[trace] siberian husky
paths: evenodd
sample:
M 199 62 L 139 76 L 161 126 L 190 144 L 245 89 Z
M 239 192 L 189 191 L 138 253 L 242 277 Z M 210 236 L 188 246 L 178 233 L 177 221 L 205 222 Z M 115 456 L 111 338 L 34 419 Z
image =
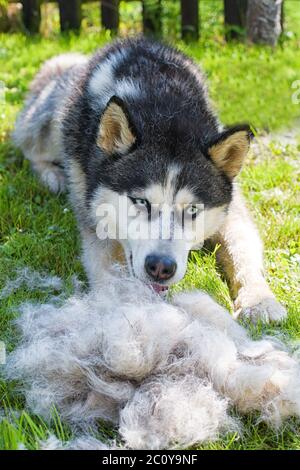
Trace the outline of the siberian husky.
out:
M 162 292 L 185 276 L 189 251 L 201 247 L 205 241 L 221 245 L 216 255 L 229 279 L 236 314 L 253 319 L 280 321 L 286 316 L 286 311 L 275 299 L 263 276 L 262 244 L 246 208 L 235 180 L 247 155 L 252 135 L 248 125 L 223 127 L 213 111 L 208 98 L 204 77 L 197 65 L 184 54 L 169 46 L 142 38 L 134 38 L 116 42 L 98 51 L 90 58 L 77 54 L 68 54 L 51 59 L 44 64 L 33 82 L 25 106 L 16 123 L 14 139 L 44 183 L 55 193 L 67 188 L 77 219 L 82 239 L 83 261 L 91 286 L 98 288 L 113 262 L 125 262 L 131 274 L 142 280 L 158 292 Z

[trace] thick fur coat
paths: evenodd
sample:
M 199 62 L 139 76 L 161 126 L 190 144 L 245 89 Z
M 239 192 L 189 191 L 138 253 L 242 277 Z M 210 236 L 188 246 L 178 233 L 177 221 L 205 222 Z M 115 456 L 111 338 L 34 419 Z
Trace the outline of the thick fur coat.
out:
M 52 304 L 23 306 L 18 324 L 22 332 L 22 343 L 9 357 L 6 373 L 10 379 L 19 379 L 23 382 L 27 405 L 32 411 L 50 419 L 54 405 L 64 419 L 81 435 L 100 418 L 117 424 L 124 447 L 136 449 L 158 449 L 188 446 L 209 441 L 231 430 L 240 428 L 239 422 L 230 415 L 234 406 L 240 414 L 257 411 L 262 419 L 277 428 L 288 416 L 300 416 L 300 365 L 277 340 L 268 338 L 257 341 L 251 340 L 243 327 L 236 323 L 227 311 L 212 300 L 207 294 L 198 291 L 176 294 L 171 303 L 165 301 L 140 281 L 127 277 L 116 269 L 99 292 L 75 296 L 60 306 Z M 69 447 L 73 448 L 85 446 L 103 449 L 103 444 L 90 437 L 86 436 Z M 51 439 L 45 448 L 57 445 Z
M 221 244 L 218 258 L 229 280 L 237 314 L 247 316 L 254 321 L 258 319 L 279 321 L 287 315 L 285 309 L 277 303 L 263 276 L 262 244 L 250 218 L 235 181 L 249 148 L 251 133 L 248 125 L 240 125 L 227 128 L 221 125 L 209 101 L 203 74 L 196 63 L 179 51 L 169 46 L 143 38 L 131 38 L 124 40 L 118 40 L 98 51 L 90 58 L 77 54 L 68 54 L 50 59 L 42 67 L 33 82 L 23 110 L 16 123 L 14 139 L 44 183 L 54 192 L 63 191 L 67 186 L 77 219 L 82 240 L 83 262 L 91 287 L 99 288 L 105 280 L 112 263 L 117 261 L 125 264 L 132 275 L 160 290 L 165 290 L 185 275 L 189 250 L 200 248 L 205 242 Z M 131 210 L 147 210 L 152 217 L 143 217 L 142 226 L 156 235 L 145 241 L 127 234 L 130 218 L 120 202 Z M 98 229 L 102 222 L 97 209 L 109 205 L 117 216 L 106 219 L 108 231 L 114 234 L 105 239 L 100 238 Z M 161 224 L 154 212 L 150 211 L 155 206 L 172 208 L 172 218 L 167 215 Z M 187 236 L 191 228 L 191 218 L 182 217 L 194 212 L 195 220 L 200 222 L 192 237 Z M 178 232 L 184 235 L 178 238 Z

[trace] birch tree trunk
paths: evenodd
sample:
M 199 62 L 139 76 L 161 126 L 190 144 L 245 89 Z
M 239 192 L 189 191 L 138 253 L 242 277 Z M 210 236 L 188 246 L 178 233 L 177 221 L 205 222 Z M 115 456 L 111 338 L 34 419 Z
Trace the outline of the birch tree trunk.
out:
M 248 4 L 246 25 L 247 27 L 247 36 L 250 41 L 254 43 L 269 44 L 267 45 L 275 46 L 282 30 L 281 21 L 282 6 L 283 0 L 249 0 Z

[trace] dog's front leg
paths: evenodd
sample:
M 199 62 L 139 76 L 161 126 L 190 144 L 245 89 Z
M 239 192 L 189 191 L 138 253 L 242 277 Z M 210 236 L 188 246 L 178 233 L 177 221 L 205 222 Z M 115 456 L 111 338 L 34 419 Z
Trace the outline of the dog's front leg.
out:
M 108 239 L 104 240 L 100 240 L 97 236 L 96 232 L 91 229 L 81 229 L 82 247 L 82 260 L 89 282 L 90 287 L 93 289 L 98 289 L 109 274 L 112 264 L 115 260 L 115 252 L 116 247 L 114 241 Z
M 227 310 L 216 302 L 209 294 L 198 290 L 176 293 L 172 299 L 172 304 L 176 305 L 195 318 L 208 325 L 216 330 L 226 334 L 227 337 L 234 342 L 237 347 L 241 346 L 244 347 L 249 341 L 246 331 L 240 324 L 235 321 Z
M 221 247 L 217 252 L 217 257 L 223 268 L 229 280 L 232 293 L 235 303 L 235 315 L 249 318 L 253 321 L 260 319 L 264 321 L 282 321 L 287 315 L 285 308 L 277 302 L 266 281 L 263 274 L 263 252 L 262 243 L 258 233 L 251 219 L 239 190 L 235 188 L 234 195 L 226 220 L 221 230 L 214 238 L 214 242 L 220 243 Z

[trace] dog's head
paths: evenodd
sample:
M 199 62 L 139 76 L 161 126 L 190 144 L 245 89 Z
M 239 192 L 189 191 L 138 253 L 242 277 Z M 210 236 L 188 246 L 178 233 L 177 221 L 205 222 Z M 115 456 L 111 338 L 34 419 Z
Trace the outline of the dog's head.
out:
M 123 246 L 129 268 L 133 275 L 152 285 L 157 291 L 161 291 L 182 278 L 186 272 L 188 254 L 190 250 L 201 247 L 204 241 L 216 233 L 224 221 L 232 196 L 234 179 L 240 171 L 244 159 L 248 151 L 251 135 L 249 126 L 243 125 L 213 133 L 207 140 L 197 138 L 196 123 L 180 122 L 175 119 L 155 125 L 144 118 L 137 122 L 131 114 L 128 106 L 119 98 L 113 96 L 108 103 L 101 117 L 97 135 L 97 144 L 101 157 L 101 183 L 93 194 L 91 206 L 93 212 L 96 216 L 98 236 L 117 239 Z

